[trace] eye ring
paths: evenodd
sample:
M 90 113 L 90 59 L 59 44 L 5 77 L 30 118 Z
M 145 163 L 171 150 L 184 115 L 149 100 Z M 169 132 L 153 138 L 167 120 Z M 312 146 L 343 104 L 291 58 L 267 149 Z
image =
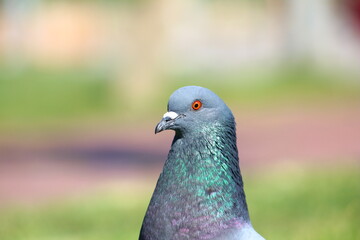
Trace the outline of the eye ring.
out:
M 199 110 L 202 106 L 202 102 L 199 100 L 197 100 L 193 102 L 192 105 L 192 109 L 196 111 L 197 110 Z

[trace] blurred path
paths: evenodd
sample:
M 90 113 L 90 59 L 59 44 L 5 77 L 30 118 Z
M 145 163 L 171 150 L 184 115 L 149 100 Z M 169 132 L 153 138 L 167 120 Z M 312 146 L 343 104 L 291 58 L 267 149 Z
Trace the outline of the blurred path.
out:
M 0 137 L 0 204 L 36 203 L 89 192 L 107 185 L 116 185 L 129 188 L 133 184 L 144 182 L 155 183 L 157 177 L 160 172 L 174 133 L 168 131 L 155 136 L 153 130 L 156 122 L 150 123 L 145 125 L 129 126 L 125 129 L 107 127 L 91 130 L 84 130 L 64 132 L 12 135 Z M 242 168 L 264 168 L 277 163 L 305 162 L 309 164 L 324 166 L 330 163 L 358 162 L 360 158 L 360 107 L 336 108 L 328 109 L 283 109 L 263 111 L 243 111 L 236 113 L 238 137 L 241 164 Z

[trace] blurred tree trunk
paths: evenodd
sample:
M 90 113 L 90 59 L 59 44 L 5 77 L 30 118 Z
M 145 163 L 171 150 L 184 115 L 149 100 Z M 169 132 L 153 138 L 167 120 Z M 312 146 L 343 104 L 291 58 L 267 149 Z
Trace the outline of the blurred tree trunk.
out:
M 26 26 L 28 15 L 38 4 L 40 0 L 30 0 L 26 1 L 20 0 L 4 0 L 2 5 L 4 26 L 4 41 L 3 45 L 5 58 L 11 67 L 17 68 L 21 68 L 25 63 L 23 47 L 24 36 L 26 35 Z
M 122 99 L 124 101 L 127 108 L 132 111 L 144 111 L 148 105 L 152 102 L 154 94 L 159 91 L 158 87 L 163 65 L 163 47 L 165 43 L 165 25 L 163 19 L 163 12 L 167 4 L 171 4 L 164 0 L 157 0 L 153 1 L 149 1 L 137 7 L 134 11 L 131 20 L 131 29 L 129 29 L 130 39 L 129 64 L 125 67 L 124 72 L 120 73 L 121 77 L 119 77 L 121 90 L 120 90 L 124 95 Z M 168 21 L 166 25 L 172 25 Z
M 344 5 L 347 10 L 350 14 L 354 25 L 356 29 L 356 32 L 357 30 L 359 35 L 360 33 L 360 1 L 356 0 L 347 0 L 343 1 L 339 1 L 340 3 Z
M 288 0 L 287 5 L 288 10 L 287 17 L 288 17 L 287 22 L 287 53 L 288 59 L 296 62 L 304 60 L 311 61 L 322 61 L 325 54 L 331 47 L 330 42 L 333 37 L 332 33 L 335 20 L 332 11 L 333 2 L 330 0 L 319 0 L 315 1 L 311 0 Z

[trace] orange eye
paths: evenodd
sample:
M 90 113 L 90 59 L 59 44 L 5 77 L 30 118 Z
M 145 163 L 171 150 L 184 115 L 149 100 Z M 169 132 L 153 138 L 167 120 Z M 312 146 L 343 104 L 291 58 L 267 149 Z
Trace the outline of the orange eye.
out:
M 199 110 L 202 106 L 202 102 L 198 100 L 197 100 L 193 102 L 192 107 L 193 110 Z

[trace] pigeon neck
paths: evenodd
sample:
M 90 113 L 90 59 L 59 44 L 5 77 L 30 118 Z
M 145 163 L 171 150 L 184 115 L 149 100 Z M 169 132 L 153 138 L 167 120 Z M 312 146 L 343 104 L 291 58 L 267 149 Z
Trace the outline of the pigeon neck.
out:
M 238 158 L 236 145 L 235 124 L 224 125 L 214 124 L 191 134 L 176 134 L 163 171 L 160 176 L 146 214 L 140 239 L 231 239 L 227 237 L 222 237 L 224 233 L 238 232 L 251 227 L 243 188 L 243 184 L 238 163 Z
M 236 144 L 236 140 L 235 123 L 226 124 L 214 123 L 213 125 L 200 128 L 195 132 L 183 134 L 177 133 L 174 139 L 167 162 L 165 163 L 163 175 L 165 177 L 167 172 L 171 173 L 171 178 L 175 177 L 180 191 L 199 204 L 198 212 L 204 211 L 204 215 L 208 211 L 208 208 L 214 208 L 214 218 L 220 218 L 229 222 L 233 221 L 245 223 L 249 223 L 249 216 L 243 188 L 243 183 L 239 167 L 238 152 Z

